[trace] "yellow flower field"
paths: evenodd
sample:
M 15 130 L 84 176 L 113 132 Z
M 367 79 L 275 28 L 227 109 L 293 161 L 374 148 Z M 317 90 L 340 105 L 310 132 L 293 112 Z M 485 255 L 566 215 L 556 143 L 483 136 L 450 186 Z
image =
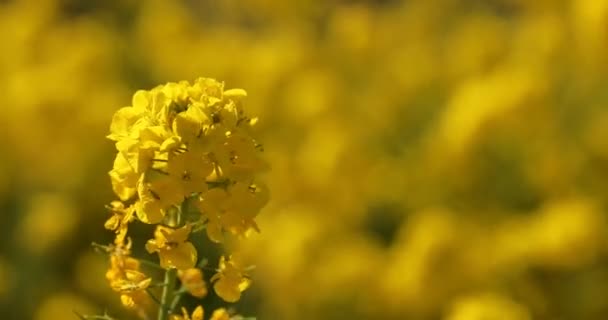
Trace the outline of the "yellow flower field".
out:
M 453 320 L 608 319 L 608 0 L 374 0 L 329 1 L 225 0 L 126 0 L 0 0 L 0 84 L 3 104 L 0 110 L 0 211 L 0 319 L 148 319 L 184 320 L 289 319 L 378 319 Z

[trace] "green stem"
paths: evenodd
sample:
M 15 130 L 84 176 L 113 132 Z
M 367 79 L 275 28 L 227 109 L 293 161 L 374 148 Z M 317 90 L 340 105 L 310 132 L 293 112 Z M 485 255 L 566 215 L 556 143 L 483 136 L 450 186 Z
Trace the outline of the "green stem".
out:
M 139 259 L 139 261 L 142 265 L 156 269 L 164 270 L 161 266 L 153 262 L 143 259 Z
M 182 285 L 182 287 L 178 290 L 174 292 L 174 297 L 171 303 L 169 308 L 171 312 L 173 312 L 177 306 L 183 295 L 187 292 L 186 288 Z
M 154 295 L 150 289 L 151 288 L 146 288 L 145 290 L 148 295 L 158 306 L 162 308 L 162 304 L 160 300 Z
M 164 285 L 161 298 L 161 304 L 159 307 L 158 320 L 168 320 L 169 316 L 169 310 L 168 305 L 172 302 L 173 298 L 173 292 L 175 287 L 176 281 L 177 271 L 175 268 L 171 268 L 166 270 L 165 274 Z

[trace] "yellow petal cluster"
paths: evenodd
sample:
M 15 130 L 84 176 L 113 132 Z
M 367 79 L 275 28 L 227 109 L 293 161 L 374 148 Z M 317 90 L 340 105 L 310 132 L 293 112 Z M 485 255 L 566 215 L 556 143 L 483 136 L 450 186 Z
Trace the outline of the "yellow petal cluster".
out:
M 120 300 L 126 308 L 144 310 L 149 303 L 149 297 L 145 291 L 149 286 L 152 279 L 140 271 L 140 262 L 130 256 L 131 250 L 131 242 L 114 245 L 110 254 L 110 267 L 106 274 L 106 278 L 109 282 L 111 288 L 120 294 Z
M 243 89 L 224 90 L 224 84 L 210 78 L 199 78 L 192 84 L 186 81 L 165 84 L 148 91 L 140 90 L 134 94 L 131 105 L 118 110 L 113 117 L 108 138 L 115 141 L 117 152 L 113 168 L 109 173 L 115 194 L 123 201 L 134 201 L 134 210 L 138 219 L 145 223 L 157 224 L 162 222 L 168 212 L 177 207 L 188 197 L 200 201 L 201 219 L 210 225 L 209 237 L 218 243 L 224 230 L 240 236 L 257 229 L 254 219 L 267 200 L 266 187 L 260 182 L 255 180 L 255 175 L 268 167 L 260 157 L 261 146 L 252 136 L 252 128 L 258 119 L 246 117 L 240 101 L 247 95 Z M 239 208 L 225 204 L 243 200 Z M 208 204 L 215 198 L 221 199 L 222 203 Z M 213 191 L 221 185 L 222 191 Z

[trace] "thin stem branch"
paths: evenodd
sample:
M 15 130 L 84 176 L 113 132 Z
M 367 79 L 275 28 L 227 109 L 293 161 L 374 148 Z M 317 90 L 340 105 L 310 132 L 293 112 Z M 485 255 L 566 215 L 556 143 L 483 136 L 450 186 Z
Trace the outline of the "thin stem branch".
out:
M 163 270 L 163 268 L 159 265 L 153 262 L 143 259 L 139 259 L 139 261 L 142 265 L 156 269 L 161 270 Z
M 178 290 L 174 292 L 174 296 L 169 308 L 170 308 L 170 311 L 173 312 L 179 303 L 179 302 L 184 294 L 188 291 L 187 290 L 184 285 L 182 285 L 179 290 Z
M 73 310 L 73 313 L 81 319 L 84 320 L 116 320 L 116 319 L 106 314 L 102 315 L 83 315 Z
M 145 290 L 146 292 L 155 303 L 161 308 L 163 308 L 161 301 L 155 296 L 149 288 L 146 288 Z
M 167 320 L 169 315 L 169 308 L 166 307 L 172 302 L 173 298 L 173 293 L 176 281 L 177 275 L 177 271 L 175 268 L 171 268 L 167 270 L 166 269 L 164 282 L 165 286 L 163 288 L 161 299 L 161 306 L 159 307 L 158 320 Z

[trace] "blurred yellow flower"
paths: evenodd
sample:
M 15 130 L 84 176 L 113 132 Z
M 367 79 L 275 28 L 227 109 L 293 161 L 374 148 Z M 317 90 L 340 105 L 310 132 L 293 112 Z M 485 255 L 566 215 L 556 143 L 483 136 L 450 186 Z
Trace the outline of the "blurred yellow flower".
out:
M 241 296 L 241 293 L 249 287 L 252 282 L 246 272 L 246 268 L 243 263 L 237 255 L 232 255 L 227 258 L 225 256 L 221 256 L 219 263 L 219 267 L 218 272 L 211 279 L 214 284 L 214 290 L 222 299 L 228 302 L 235 302 L 239 300 Z
M 78 213 L 74 202 L 65 195 L 60 193 L 46 193 L 30 195 L 27 211 L 21 217 L 15 235 L 18 242 L 31 254 L 41 254 L 53 249 L 70 238 L 70 234 L 76 230 L 81 217 Z
M 200 269 L 196 268 L 190 268 L 183 270 L 178 270 L 178 276 L 182 284 L 191 295 L 198 298 L 204 298 L 207 294 L 207 287 L 203 277 L 203 273 Z
M 453 304 L 449 314 L 443 319 L 448 320 L 530 320 L 532 318 L 528 310 L 523 306 L 501 295 L 492 293 L 483 294 L 468 296 L 457 299 Z
M 182 307 L 182 316 L 178 315 L 173 315 L 171 316 L 171 320 L 203 320 L 204 316 L 204 311 L 203 307 L 199 305 L 199 306 L 196 307 L 191 316 L 188 313 L 186 309 Z
M 497 70 L 491 74 L 485 74 L 462 83 L 455 90 L 439 122 L 439 131 L 440 139 L 437 140 L 438 148 L 445 149 L 450 155 L 459 155 L 467 150 L 479 135 L 478 133 L 494 120 L 516 111 L 520 112 L 527 102 L 532 101 L 536 102 L 533 106 L 539 105 L 550 84 L 542 79 L 544 75 L 533 69 L 525 68 L 516 68 L 510 67 Z
M 214 310 L 214 311 L 210 319 L 208 320 L 230 320 L 230 315 L 227 311 L 226 309 L 222 308 Z
M 54 319 L 72 319 L 75 317 L 73 312 L 76 311 L 80 313 L 87 313 L 92 312 L 95 308 L 91 301 L 89 301 L 83 297 L 71 292 L 54 292 L 51 296 L 45 297 L 37 307 L 33 316 L 33 320 L 43 320 L 51 318 Z
M 533 260 L 547 266 L 573 268 L 593 263 L 597 257 L 606 248 L 603 241 L 606 230 L 606 220 L 604 216 L 598 209 L 598 205 L 586 198 L 570 198 L 548 203 L 529 223 L 528 250 L 527 254 L 531 256 Z

